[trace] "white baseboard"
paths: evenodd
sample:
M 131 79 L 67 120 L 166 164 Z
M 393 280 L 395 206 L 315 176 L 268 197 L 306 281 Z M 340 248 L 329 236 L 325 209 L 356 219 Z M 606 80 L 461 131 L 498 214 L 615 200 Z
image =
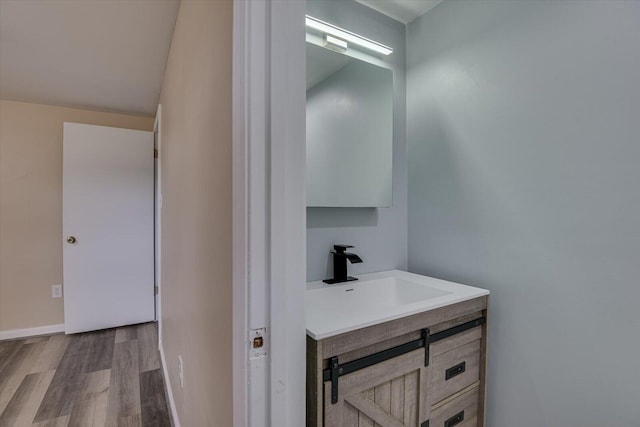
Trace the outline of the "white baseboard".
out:
M 20 329 L 16 329 L 0 331 L 0 341 L 5 340 L 29 337 L 43 335 L 45 335 L 63 332 L 65 331 L 65 324 L 56 324 L 54 325 L 50 325 L 31 328 Z
M 169 403 L 170 416 L 171 416 L 173 427 L 181 427 L 177 412 L 170 381 L 163 347 L 160 341 L 159 349 L 166 392 Z

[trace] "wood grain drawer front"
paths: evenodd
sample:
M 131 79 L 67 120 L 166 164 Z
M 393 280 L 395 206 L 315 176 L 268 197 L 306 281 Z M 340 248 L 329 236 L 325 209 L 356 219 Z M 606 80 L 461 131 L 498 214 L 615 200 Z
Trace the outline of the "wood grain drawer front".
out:
M 430 383 L 431 401 L 436 403 L 478 381 L 480 372 L 479 366 L 480 360 L 481 340 L 476 340 L 447 352 L 433 357 L 430 373 Z
M 432 411 L 429 427 L 478 427 L 479 387 L 475 387 L 470 390 L 450 401 L 443 404 Z

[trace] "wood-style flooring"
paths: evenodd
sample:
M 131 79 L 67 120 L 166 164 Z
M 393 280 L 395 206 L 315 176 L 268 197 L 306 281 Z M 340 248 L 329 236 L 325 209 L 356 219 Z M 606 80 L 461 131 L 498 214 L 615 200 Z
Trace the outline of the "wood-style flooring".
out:
M 157 330 L 155 322 L 125 327 L 72 335 L 55 335 L 0 342 L 0 427 L 77 427 L 121 427 L 170 427 L 170 423 L 157 345 Z

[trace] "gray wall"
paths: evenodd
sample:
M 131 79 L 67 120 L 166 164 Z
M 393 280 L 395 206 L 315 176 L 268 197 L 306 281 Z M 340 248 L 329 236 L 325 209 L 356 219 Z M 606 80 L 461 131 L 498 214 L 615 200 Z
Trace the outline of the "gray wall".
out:
M 409 270 L 491 289 L 488 427 L 593 427 L 638 425 L 640 418 L 640 309 L 640 45 L 640 1 L 462 1 L 448 0 L 407 27 L 407 89 L 409 177 Z
M 407 189 L 405 100 L 405 26 L 402 24 L 352 0 L 307 0 L 307 14 L 329 22 L 394 48 L 394 53 L 384 59 L 394 74 L 393 187 L 393 208 L 307 208 L 307 280 L 320 280 L 332 275 L 332 263 L 328 253 L 334 243 L 348 243 L 357 246 L 353 251 L 363 257 L 364 263 L 349 266 L 351 275 L 397 268 L 406 269 L 407 261 Z

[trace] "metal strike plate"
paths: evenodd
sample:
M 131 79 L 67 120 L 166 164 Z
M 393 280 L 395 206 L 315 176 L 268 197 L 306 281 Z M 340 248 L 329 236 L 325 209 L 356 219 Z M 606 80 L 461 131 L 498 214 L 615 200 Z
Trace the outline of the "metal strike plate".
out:
M 259 358 L 266 357 L 267 353 L 267 345 L 266 328 L 261 328 L 257 329 L 253 329 L 249 330 L 249 359 L 255 359 Z
M 253 341 L 252 348 L 256 349 L 258 348 L 262 348 L 264 344 L 264 338 L 259 336 L 258 336 L 253 339 Z

